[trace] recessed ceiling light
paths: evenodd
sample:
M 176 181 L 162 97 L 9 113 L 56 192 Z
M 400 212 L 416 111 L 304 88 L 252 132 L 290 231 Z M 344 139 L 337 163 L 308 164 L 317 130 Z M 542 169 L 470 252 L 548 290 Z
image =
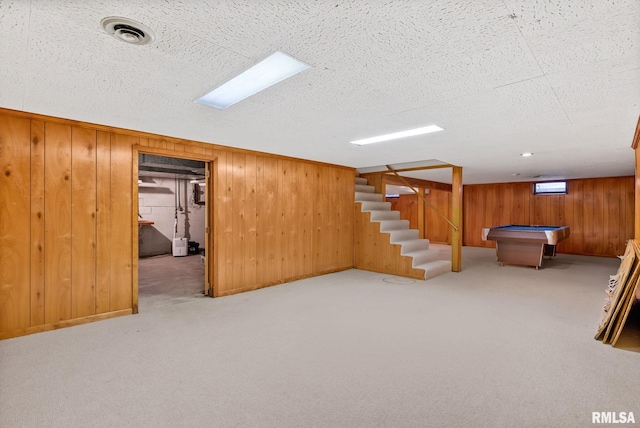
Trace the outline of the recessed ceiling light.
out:
M 518 173 L 514 173 L 511 175 L 515 176 L 519 176 L 522 174 Z
M 279 82 L 284 80 L 310 67 L 310 66 L 280 51 L 277 51 L 266 58 L 207 94 L 196 100 L 196 103 L 219 109 L 224 109 Z
M 528 157 L 533 156 L 533 153 L 527 152 L 523 153 L 520 155 L 523 157 Z
M 360 145 L 370 144 L 380 142 L 393 140 L 407 137 L 420 135 L 439 131 L 443 131 L 444 129 L 436 125 L 431 125 L 429 126 L 423 127 L 409 130 L 367 138 L 358 140 L 350 141 L 351 144 Z

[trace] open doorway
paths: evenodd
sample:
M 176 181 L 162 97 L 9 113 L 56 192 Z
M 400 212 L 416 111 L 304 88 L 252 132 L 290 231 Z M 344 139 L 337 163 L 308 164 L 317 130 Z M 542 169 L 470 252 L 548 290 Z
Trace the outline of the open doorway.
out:
M 207 264 L 208 221 L 207 190 L 209 164 L 205 161 L 138 152 L 138 181 L 137 185 L 138 203 L 138 279 L 137 284 L 138 309 L 143 311 L 156 307 L 167 306 L 207 296 Z

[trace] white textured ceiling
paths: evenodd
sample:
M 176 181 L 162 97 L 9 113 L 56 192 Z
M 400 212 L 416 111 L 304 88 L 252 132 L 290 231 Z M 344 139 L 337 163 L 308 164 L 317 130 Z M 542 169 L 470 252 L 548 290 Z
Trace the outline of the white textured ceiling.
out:
M 469 0 L 465 1 L 397 0 L 283 0 L 207 1 L 185 0 L 0 0 L 0 106 L 7 108 L 356 167 L 434 159 L 464 167 L 464 183 L 527 181 L 540 174 L 543 179 L 633 175 L 634 163 L 630 146 L 640 110 L 640 2 L 636 0 Z M 263 92 L 222 111 L 196 104 L 192 101 L 276 50 L 282 50 L 313 67 Z M 142 23 L 154 30 L 157 39 L 147 46 L 128 45 L 103 33 L 99 21 L 106 16 L 123 16 Z M 350 145 L 348 141 L 432 124 L 446 128 L 443 132 L 361 147 Z M 423 177 L 449 182 L 449 172 L 438 170 Z M 531 159 L 518 156 L 525 151 L 536 153 Z

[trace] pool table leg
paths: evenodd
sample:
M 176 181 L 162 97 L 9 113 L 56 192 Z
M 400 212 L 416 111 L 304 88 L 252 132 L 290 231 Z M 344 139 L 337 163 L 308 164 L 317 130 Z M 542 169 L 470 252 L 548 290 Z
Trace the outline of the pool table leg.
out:
M 556 255 L 556 245 L 548 244 L 544 244 L 544 256 L 553 257 L 557 256 Z

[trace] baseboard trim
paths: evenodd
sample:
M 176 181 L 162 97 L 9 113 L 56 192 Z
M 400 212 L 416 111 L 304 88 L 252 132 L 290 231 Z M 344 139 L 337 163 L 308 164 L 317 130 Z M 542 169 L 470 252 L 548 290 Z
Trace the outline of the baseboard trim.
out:
M 8 332 L 4 332 L 0 333 L 0 340 L 12 338 L 36 333 L 54 330 L 67 327 L 74 326 L 121 316 L 130 315 L 133 313 L 132 309 L 127 309 L 73 319 L 60 321 L 52 323 L 29 327 Z
M 230 290 L 215 294 L 214 298 L 215 297 L 221 297 L 255 290 L 272 286 L 278 285 L 303 279 L 334 273 L 343 271 L 348 270 L 353 268 L 353 266 L 349 266 L 343 267 L 315 273 L 304 275 L 297 276 L 284 279 L 263 284 L 246 287 Z

